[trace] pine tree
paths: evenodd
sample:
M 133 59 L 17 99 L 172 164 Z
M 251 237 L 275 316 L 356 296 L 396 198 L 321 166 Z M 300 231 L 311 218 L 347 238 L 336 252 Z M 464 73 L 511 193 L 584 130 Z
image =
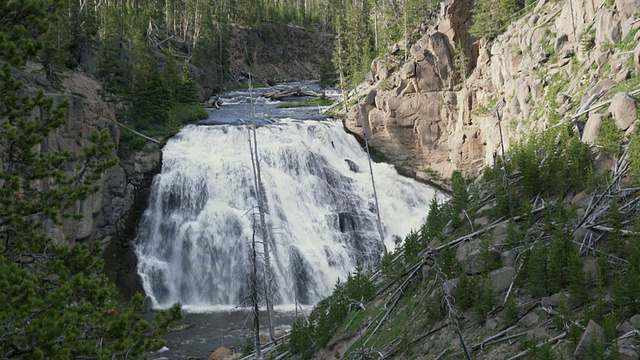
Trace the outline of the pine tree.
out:
M 60 245 L 48 236 L 43 228 L 43 221 L 59 223 L 77 203 L 100 190 L 95 183 L 106 169 L 114 165 L 113 146 L 108 132 L 94 132 L 89 139 L 93 145 L 84 148 L 82 154 L 74 156 L 68 152 L 40 151 L 39 145 L 54 130 L 66 121 L 67 101 L 56 102 L 42 92 L 29 93 L 14 76 L 12 66 L 19 67 L 27 60 L 36 56 L 48 28 L 52 1 L 0 2 L 0 59 L 3 63 L 0 77 L 0 229 L 0 303 L 5 304 L 0 309 L 0 357 L 33 359 L 50 358 L 102 358 L 122 356 L 139 357 L 163 345 L 158 336 L 166 331 L 172 320 L 181 316 L 179 305 L 168 312 L 159 312 L 153 325 L 142 318 L 143 300 L 139 294 L 130 303 L 123 303 L 115 286 L 103 273 L 100 243 Z
M 572 304 L 577 306 L 582 304 L 589 299 L 588 298 L 587 284 L 583 267 L 583 262 L 578 249 L 574 247 L 572 247 L 569 254 L 568 262 L 567 277 L 568 277 L 567 281 Z
M 180 104 L 194 105 L 198 103 L 198 96 L 195 81 L 186 63 L 182 66 L 182 69 L 174 96 L 175 101 Z
M 636 184 L 640 184 L 640 127 L 636 126 L 634 128 L 632 136 L 630 136 L 630 141 L 628 151 L 629 166 L 628 175 Z
M 555 293 L 560 291 L 566 287 L 569 283 L 569 260 L 574 249 L 571 235 L 566 229 L 560 229 L 554 232 L 554 236 L 551 244 L 551 248 L 549 252 L 548 273 L 548 288 L 550 292 Z
M 427 220 L 421 229 L 421 233 L 422 241 L 426 242 L 439 239 L 442 235 L 445 224 L 445 215 L 443 209 L 443 205 L 440 204 L 437 197 L 434 195 L 430 201 L 429 206 L 429 210 Z
M 419 258 L 420 252 L 423 248 L 423 246 L 420 242 L 419 237 L 417 233 L 412 231 L 411 233 L 407 235 L 402 246 L 403 250 L 404 258 L 403 258 L 405 266 L 409 267 L 415 265 Z
M 526 277 L 529 283 L 528 287 L 534 297 L 540 297 L 548 295 L 547 286 L 547 250 L 542 244 L 535 244 L 528 256 L 526 262 Z
M 495 259 L 491 251 L 491 245 L 493 244 L 493 240 L 490 236 L 486 236 L 481 239 L 479 250 L 480 252 L 480 259 L 482 266 L 482 272 L 489 272 L 497 269 L 501 266 L 500 261 Z
M 456 257 L 455 251 L 452 247 L 447 245 L 442 250 L 439 255 L 438 259 L 438 263 L 443 274 L 444 274 L 449 278 L 456 278 L 462 274 L 462 266 Z

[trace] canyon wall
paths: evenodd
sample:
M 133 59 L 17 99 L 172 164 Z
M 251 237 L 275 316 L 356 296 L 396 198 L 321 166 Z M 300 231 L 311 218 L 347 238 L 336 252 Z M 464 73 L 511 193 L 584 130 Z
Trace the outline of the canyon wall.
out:
M 476 175 L 501 152 L 501 132 L 505 148 L 548 125 L 550 118 L 567 121 L 597 93 L 603 101 L 619 92 L 626 93 L 638 87 L 638 41 L 637 0 L 620 0 L 607 2 L 588 0 L 549 2 L 542 0 L 530 5 L 518 20 L 512 23 L 505 32 L 492 41 L 482 40 L 476 42 L 467 32 L 471 17 L 468 0 L 449 0 L 442 3 L 438 21 L 427 28 L 409 49 L 406 63 L 402 58 L 403 46 L 397 47 L 397 53 L 374 61 L 366 81 L 351 94 L 359 103 L 351 108 L 344 125 L 353 132 L 366 135 L 372 146 L 380 150 L 399 168 L 420 178 L 445 185 L 453 170 L 460 170 L 469 175 Z M 599 127 L 584 125 L 611 112 L 619 123 L 618 111 L 607 106 L 576 119 L 580 132 Z M 583 141 L 593 141 L 598 133 L 592 131 Z M 635 115 L 635 99 L 629 105 Z M 619 126 L 625 131 L 629 124 Z

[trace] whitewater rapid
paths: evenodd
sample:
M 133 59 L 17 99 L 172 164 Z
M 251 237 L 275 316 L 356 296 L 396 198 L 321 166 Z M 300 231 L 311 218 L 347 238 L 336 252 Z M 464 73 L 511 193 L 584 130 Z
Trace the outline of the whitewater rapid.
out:
M 267 219 L 273 232 L 271 258 L 277 305 L 314 304 L 331 293 L 338 278 L 344 280 L 357 264 L 367 267 L 379 262 L 385 247 L 393 251 L 396 238 L 403 238 L 412 230 L 418 230 L 426 217 L 429 201 L 440 194 L 430 187 L 399 175 L 392 166 L 382 163 L 373 163 L 384 236 L 382 243 L 377 228 L 377 217 L 367 155 L 353 136 L 346 133 L 339 120 L 298 120 L 286 117 L 268 121 L 257 129 L 258 150 L 268 206 Z M 249 252 L 254 233 L 254 222 L 257 204 L 249 144 L 249 125 L 188 125 L 163 148 L 162 172 L 155 177 L 148 206 L 139 225 L 136 246 L 138 269 L 145 291 L 155 308 L 165 308 L 180 301 L 185 308 L 203 311 L 241 305 L 247 293 L 247 277 L 250 267 Z

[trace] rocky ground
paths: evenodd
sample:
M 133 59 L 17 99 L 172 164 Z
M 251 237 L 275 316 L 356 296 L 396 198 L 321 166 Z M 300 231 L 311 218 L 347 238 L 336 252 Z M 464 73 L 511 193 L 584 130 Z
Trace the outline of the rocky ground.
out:
M 506 149 L 555 123 L 572 123 L 582 142 L 589 144 L 595 156 L 595 172 L 609 178 L 609 188 L 567 193 L 549 203 L 537 197 L 532 200 L 533 224 L 518 222 L 520 247 L 509 247 L 507 221 L 488 215 L 495 204 L 490 199 L 463 219 L 472 227 L 465 233 L 449 234 L 447 241 L 468 277 L 479 275 L 489 279 L 498 305 L 486 312 L 483 322 L 469 310 L 432 321 L 440 308 L 456 308 L 443 305 L 442 301 L 454 301 L 465 294 L 456 293 L 461 278 L 442 279 L 434 255 L 446 245 L 432 242 L 419 265 L 410 269 L 391 287 L 366 306 L 366 310 L 351 313 L 328 344 L 314 355 L 316 359 L 360 358 L 364 350 L 383 358 L 458 359 L 585 358 L 592 339 L 603 340 L 604 327 L 614 328 L 616 347 L 610 358 L 639 359 L 640 313 L 612 325 L 590 319 L 588 307 L 571 308 L 566 314 L 568 291 L 563 291 L 539 298 L 514 282 L 533 243 L 546 240 L 539 211 L 557 202 L 575 210 L 578 217 L 571 230 L 574 246 L 580 248 L 584 275 L 593 280 L 597 268 L 596 249 L 588 247 L 607 241 L 607 215 L 612 199 L 623 199 L 628 211 L 624 218 L 627 225 L 634 221 L 638 193 L 631 180 L 625 176 L 626 160 L 600 152 L 603 119 L 612 119 L 622 136 L 618 144 L 628 144 L 638 120 L 637 96 L 640 92 L 640 25 L 637 1 L 620 0 L 603 2 L 588 0 L 534 3 L 495 40 L 474 42 L 465 30 L 471 15 L 466 1 L 450 0 L 443 3 L 438 21 L 415 35 L 418 40 L 406 46 L 410 56 L 407 62 L 402 61 L 405 45 L 400 44 L 391 55 L 375 60 L 365 82 L 350 94 L 357 104 L 350 108 L 344 125 L 357 134 L 370 134 L 370 144 L 380 151 L 402 171 L 449 187 L 452 170 L 458 170 L 475 177 L 500 154 L 502 143 Z M 499 265 L 496 270 L 482 270 L 481 253 L 487 252 Z M 606 289 L 598 295 L 592 286 L 589 294 L 611 307 L 611 296 Z M 456 68 L 463 52 L 469 65 L 464 69 Z M 506 302 L 509 297 L 516 299 L 516 315 Z M 554 355 L 543 356 L 539 349 L 552 349 Z

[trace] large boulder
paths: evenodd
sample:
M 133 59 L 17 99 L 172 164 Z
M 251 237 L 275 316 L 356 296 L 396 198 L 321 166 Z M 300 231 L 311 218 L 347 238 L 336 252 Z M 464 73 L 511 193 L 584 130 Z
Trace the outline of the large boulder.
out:
M 636 100 L 627 93 L 619 92 L 613 97 L 610 105 L 608 111 L 612 114 L 619 129 L 626 131 L 633 123 L 637 117 L 637 107 Z
M 594 113 L 596 114 L 590 114 L 583 130 L 582 138 L 581 140 L 586 143 L 594 143 L 599 133 L 601 127 L 604 114 Z
M 499 293 L 507 290 L 510 286 L 515 277 L 516 273 L 515 269 L 510 266 L 506 266 L 499 269 L 492 271 L 489 275 L 489 280 L 490 278 L 494 290 Z
M 590 342 L 594 339 L 597 341 L 604 341 L 604 332 L 603 328 L 592 320 L 589 320 L 587 327 L 583 333 L 574 353 L 574 358 L 577 360 L 581 360 L 585 359 L 587 354 Z

